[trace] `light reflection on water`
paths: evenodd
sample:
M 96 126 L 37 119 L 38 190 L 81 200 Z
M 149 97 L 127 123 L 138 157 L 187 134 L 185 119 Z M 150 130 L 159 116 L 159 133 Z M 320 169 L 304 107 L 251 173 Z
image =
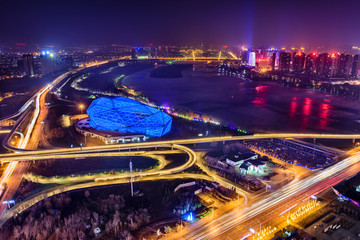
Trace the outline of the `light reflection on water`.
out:
M 191 68 L 183 72 L 184 78 L 149 78 L 150 69 L 130 75 L 125 78 L 126 84 L 143 93 L 160 104 L 165 104 L 207 114 L 224 123 L 232 124 L 245 129 L 267 131 L 286 131 L 290 132 L 311 131 L 346 132 L 356 132 L 360 130 L 359 118 L 360 101 L 344 97 L 327 95 L 309 90 L 282 88 L 278 84 L 270 82 L 249 82 L 235 77 L 225 76 L 218 73 L 200 72 L 193 72 Z

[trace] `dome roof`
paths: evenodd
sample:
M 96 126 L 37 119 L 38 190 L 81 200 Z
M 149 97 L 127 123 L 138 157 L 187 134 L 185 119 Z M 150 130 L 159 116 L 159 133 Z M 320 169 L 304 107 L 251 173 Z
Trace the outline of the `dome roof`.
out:
M 93 101 L 87 110 L 87 112 L 90 118 L 90 123 L 91 127 L 101 130 L 135 133 L 142 133 L 149 136 L 158 137 L 162 136 L 171 130 L 172 118 L 165 113 L 159 110 L 131 99 L 123 97 L 110 98 L 108 97 L 103 97 Z

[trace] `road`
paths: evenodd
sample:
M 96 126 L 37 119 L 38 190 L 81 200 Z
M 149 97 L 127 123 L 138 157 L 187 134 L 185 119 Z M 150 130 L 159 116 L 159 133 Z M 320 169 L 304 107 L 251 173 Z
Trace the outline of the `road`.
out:
M 34 150 L 37 148 L 41 131 L 41 123 L 46 116 L 45 98 L 51 89 L 53 85 L 57 84 L 70 74 L 66 73 L 58 77 L 50 84 L 39 90 L 35 95 L 35 108 L 33 112 L 33 115 L 27 128 L 23 138 L 19 142 L 18 149 L 27 149 Z M 0 185 L 1 189 L 0 195 L 2 194 L 1 198 L 1 202 L 12 199 L 16 191 L 20 184 L 22 177 L 23 173 L 27 170 L 29 166 L 29 162 L 21 162 L 13 161 L 8 165 L 0 179 Z M 0 209 L 1 214 L 5 210 L 6 206 L 1 204 Z
M 7 134 L 11 132 L 11 130 L 7 129 L 1 129 L 0 132 L 0 134 Z
M 46 117 L 47 111 L 45 103 L 46 96 L 50 92 L 52 88 L 60 83 L 68 76 L 84 69 L 90 67 L 107 63 L 110 61 L 104 61 L 102 62 L 97 62 L 75 70 L 67 72 L 54 79 L 51 83 L 46 86 L 42 88 L 20 109 L 18 113 L 14 115 L 25 114 L 27 109 L 34 100 L 35 104 L 35 108 L 32 117 L 24 135 L 24 136 L 19 143 L 18 148 L 15 150 L 22 151 L 25 149 L 31 150 L 35 150 L 37 148 L 41 135 L 42 131 L 42 127 L 41 123 Z M 11 200 L 17 189 L 21 181 L 22 176 L 24 172 L 28 167 L 28 162 L 20 162 L 14 161 L 9 164 L 1 177 L 0 182 L 0 190 L 1 202 L 7 200 Z M 0 213 L 4 213 L 5 205 L 0 205 Z
M 128 177 L 123 179 L 119 179 L 108 181 L 100 181 L 85 183 L 77 184 L 73 184 L 63 185 L 43 191 L 21 202 L 10 209 L 0 216 L 0 227 L 2 227 L 5 222 L 12 217 L 22 212 L 38 202 L 54 195 L 69 191 L 94 187 L 103 186 L 113 185 L 118 184 L 127 183 L 130 181 Z M 199 174 L 183 173 L 179 174 L 175 174 L 166 176 L 145 176 L 137 177 L 133 179 L 134 182 L 143 181 L 173 180 L 178 179 L 200 179 L 208 181 L 212 181 L 212 178 L 208 176 Z
M 30 99 L 15 113 L 11 115 L 10 115 L 0 118 L 0 121 L 7 120 L 14 118 L 24 113 L 28 108 L 34 101 L 32 98 Z
M 322 171 L 317 172 L 309 177 L 301 180 L 295 180 L 281 189 L 267 195 L 261 196 L 253 196 L 249 201 L 246 207 L 240 206 L 236 206 L 229 212 L 225 213 L 211 221 L 207 220 L 201 220 L 183 231 L 183 239 L 225 239 L 229 236 L 232 239 L 238 239 L 249 233 L 249 227 L 257 229 L 259 219 L 263 225 L 275 219 L 281 220 L 280 214 L 294 204 L 302 201 L 312 195 L 320 192 L 355 174 L 360 166 L 360 153 L 355 153 L 350 157 Z M 129 182 L 129 176 L 111 179 L 110 178 L 98 179 L 92 182 L 82 184 L 64 185 L 55 188 L 41 193 L 17 205 L 0 218 L 0 223 L 19 213 L 41 200 L 45 198 L 62 192 L 90 187 L 109 185 Z M 220 179 L 217 175 L 210 176 L 187 173 L 181 173 L 171 174 L 172 170 L 168 170 L 168 175 L 164 174 L 134 175 L 134 181 L 148 181 L 166 179 L 168 180 L 180 178 L 185 178 L 202 179 L 212 181 L 215 177 L 218 181 Z M 195 158 L 189 161 L 198 163 L 201 168 L 205 168 L 196 156 L 191 154 Z M 209 170 L 206 174 L 213 174 Z
M 247 203 L 247 197 L 245 192 L 237 186 L 233 184 L 228 180 L 218 176 L 212 172 L 208 175 L 203 175 L 187 173 L 180 173 L 192 166 L 196 163 L 207 172 L 207 168 L 203 165 L 201 161 L 198 161 L 198 156 L 194 151 L 187 147 L 175 144 L 161 145 L 156 145 L 152 147 L 156 149 L 153 151 L 123 152 L 115 151 L 117 152 L 94 153 L 87 153 L 59 155 L 52 155 L 52 158 L 65 158 L 89 156 L 109 156 L 142 154 L 150 156 L 160 151 L 156 148 L 170 148 L 172 152 L 180 150 L 188 155 L 188 161 L 181 165 L 170 169 L 162 169 L 164 165 L 153 171 L 139 172 L 133 173 L 133 178 L 137 181 L 143 181 L 167 179 L 188 178 L 201 179 L 211 181 L 215 180 L 225 187 L 231 188 L 234 187 L 237 189 L 238 193 L 242 195 Z M 130 175 L 128 172 L 123 174 L 104 176 L 103 177 L 91 176 L 74 177 L 70 181 L 56 178 L 47 181 L 47 183 L 51 183 L 78 182 L 90 181 L 89 183 L 81 185 L 71 185 L 68 187 L 61 186 L 49 192 L 47 190 L 43 193 L 34 198 L 29 199 L 24 202 L 20 203 L 21 207 L 17 205 L 4 213 L 0 217 L 0 223 L 5 223 L 10 217 L 19 212 L 19 208 L 22 211 L 31 206 L 35 203 L 49 196 L 74 189 L 96 186 L 103 185 L 109 185 L 117 183 L 125 183 L 129 181 Z M 49 159 L 49 156 L 43 156 L 37 156 L 37 160 L 46 158 Z M 17 161 L 13 161 L 10 163 L 18 163 Z M 37 181 L 41 181 L 39 178 Z
M 360 139 L 360 134 L 323 134 L 301 133 L 269 133 L 265 134 L 258 134 L 239 136 L 223 136 L 215 137 L 199 138 L 181 139 L 162 141 L 140 142 L 136 143 L 116 144 L 103 145 L 99 146 L 86 147 L 62 148 L 43 150 L 21 152 L 6 154 L 0 154 L 0 161 L 5 158 L 10 157 L 26 157 L 39 155 L 44 154 L 49 154 L 47 155 L 75 152 L 98 151 L 115 150 L 119 148 L 128 148 L 144 146 L 148 146 L 150 147 L 156 145 L 176 144 L 181 145 L 202 143 L 206 143 L 224 141 L 253 140 L 260 139 L 283 138 L 298 138 L 305 139 L 303 138 L 334 139 Z
M 274 134 L 273 132 L 269 134 L 258 134 L 242 136 L 228 136 L 204 138 L 199 138 L 175 140 L 166 141 L 146 142 L 111 145 L 105 145 L 92 147 L 74 148 L 55 149 L 47 150 L 37 150 L 28 152 L 5 154 L 0 154 L 1 161 L 6 161 L 6 158 L 11 157 L 29 159 L 31 156 L 33 160 L 44 157 L 40 155 L 45 155 L 49 158 L 56 158 L 57 154 L 80 153 L 80 152 L 85 153 L 89 151 L 104 151 L 125 149 L 137 147 L 143 147 L 166 146 L 171 147 L 176 145 L 180 150 L 182 148 L 192 157 L 193 161 L 187 161 L 188 166 L 182 166 L 177 169 L 148 173 L 154 175 L 163 175 L 176 173 L 180 172 L 193 165 L 196 160 L 196 154 L 191 150 L 178 144 L 190 144 L 217 141 L 228 141 L 250 139 L 279 138 L 336 138 L 351 139 L 360 138 L 360 135 L 321 134 L 281 133 Z M 3 184 L 4 181 L 9 182 L 11 176 L 14 176 L 14 179 L 11 179 L 11 187 L 9 187 L 4 195 L 3 200 L 9 199 L 14 193 L 20 181 L 22 174 L 26 166 L 24 162 L 18 169 L 19 173 L 11 174 L 16 169 L 17 161 L 10 163 L 1 180 Z M 229 186 L 234 187 L 234 184 L 227 180 L 219 177 L 208 171 L 209 176 L 211 176 L 217 181 L 218 181 L 223 185 L 229 187 Z M 235 186 L 238 192 L 242 194 L 247 200 L 246 196 L 241 189 Z M 36 102 L 40 102 L 40 94 L 37 98 Z M 35 120 L 34 125 L 39 127 L 39 123 L 35 125 L 36 121 Z M 28 139 L 26 134 L 24 141 Z M 30 143 L 36 144 L 35 140 Z
M 221 216 L 208 223 L 191 226 L 187 233 L 183 235 L 183 239 L 226 239 L 228 235 L 232 239 L 238 239 L 249 233 L 249 227 L 256 229 L 259 224 L 256 220 L 266 221 L 275 219 L 280 217 L 279 214 L 286 209 L 287 204 L 291 206 L 292 203 L 297 203 L 311 195 L 316 194 L 324 190 L 357 173 L 360 165 L 360 155 L 358 153 L 336 164 L 305 179 L 295 181 L 259 200 L 257 199 L 250 201 L 247 208 L 239 208 L 232 212 Z
M 173 172 L 183 171 L 190 167 L 194 164 L 194 160 L 190 154 L 190 152 L 186 152 L 182 149 L 183 150 L 165 150 L 143 151 L 121 152 L 92 153 L 86 154 L 80 154 L 62 155 L 55 158 L 58 160 L 63 159 L 83 157 L 104 157 L 133 156 L 142 156 L 156 159 L 160 163 L 157 167 L 147 171 L 139 173 L 140 172 L 133 172 L 133 177 L 139 176 L 162 175 L 170 174 Z M 84 175 L 71 177 L 69 176 L 63 178 L 61 177 L 56 177 L 42 178 L 34 176 L 29 174 L 25 174 L 24 177 L 26 179 L 37 183 L 46 184 L 54 183 L 58 184 L 69 183 L 76 183 L 90 181 L 103 181 L 105 180 L 127 178 L 131 175 L 124 173 L 120 174 L 113 174 L 100 177 L 99 178 L 99 174 L 89 175 Z M 158 155 L 180 153 L 184 153 L 184 152 L 188 154 L 188 158 L 187 162 L 177 167 L 169 169 L 165 171 L 161 171 L 168 163 L 165 158 Z

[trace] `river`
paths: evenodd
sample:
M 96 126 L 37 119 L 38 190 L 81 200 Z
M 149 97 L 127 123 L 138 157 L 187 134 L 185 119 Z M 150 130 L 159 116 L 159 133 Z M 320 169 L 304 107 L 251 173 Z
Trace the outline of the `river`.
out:
M 329 95 L 310 90 L 285 88 L 274 82 L 253 82 L 235 77 L 225 76 L 215 71 L 211 72 L 199 71 L 189 68 L 183 71 L 183 77 L 177 78 L 153 78 L 148 76 L 153 69 L 148 69 L 125 76 L 124 84 L 134 89 L 142 92 L 157 103 L 174 107 L 183 108 L 206 114 L 225 124 L 232 124 L 237 127 L 254 131 L 262 131 L 269 132 L 273 131 L 294 132 L 312 132 L 355 133 L 360 131 L 360 101 L 346 97 Z

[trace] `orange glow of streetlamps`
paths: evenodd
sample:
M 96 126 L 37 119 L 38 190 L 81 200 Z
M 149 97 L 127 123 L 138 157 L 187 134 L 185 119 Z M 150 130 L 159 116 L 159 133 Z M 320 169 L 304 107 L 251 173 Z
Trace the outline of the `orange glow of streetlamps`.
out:
M 83 113 L 83 109 L 86 107 L 82 104 L 80 104 L 79 107 L 81 109 L 81 113 Z

